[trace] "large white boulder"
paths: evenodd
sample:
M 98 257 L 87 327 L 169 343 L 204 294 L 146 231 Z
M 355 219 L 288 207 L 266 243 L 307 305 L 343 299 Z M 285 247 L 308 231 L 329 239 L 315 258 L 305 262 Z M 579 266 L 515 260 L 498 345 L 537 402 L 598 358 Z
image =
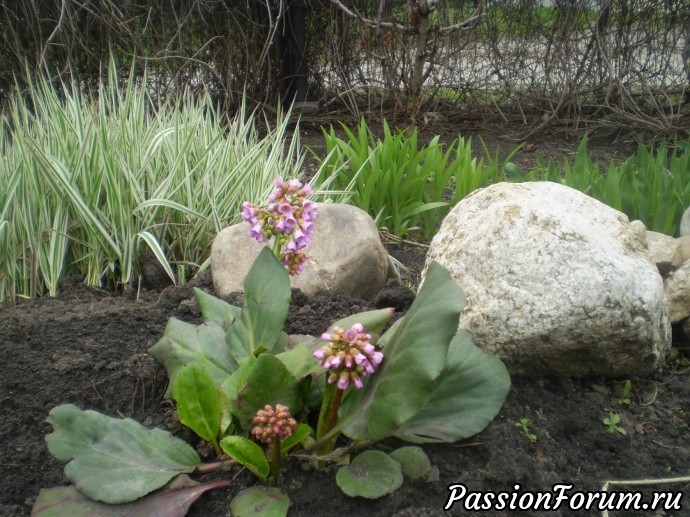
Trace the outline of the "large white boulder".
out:
M 475 192 L 456 205 L 443 222 L 429 249 L 427 264 L 435 260 L 447 268 L 466 293 L 468 305 L 461 315 L 460 326 L 470 331 L 479 347 L 501 357 L 513 373 L 611 377 L 646 374 L 660 366 L 670 346 L 671 332 L 662 278 L 648 256 L 644 225 L 631 225 L 625 215 L 573 189 L 550 182 L 499 183 Z
M 385 284 L 388 274 L 388 257 L 373 219 L 365 212 L 351 205 L 337 204 L 319 204 L 312 242 L 304 249 L 308 257 L 301 275 L 291 277 L 291 285 L 302 290 L 309 297 L 320 295 L 344 295 L 372 301 Z M 214 288 L 217 294 L 222 296 L 243 290 L 243 282 L 250 268 L 263 246 L 248 236 L 249 225 L 243 222 L 224 229 L 215 237 L 211 251 L 211 269 Z

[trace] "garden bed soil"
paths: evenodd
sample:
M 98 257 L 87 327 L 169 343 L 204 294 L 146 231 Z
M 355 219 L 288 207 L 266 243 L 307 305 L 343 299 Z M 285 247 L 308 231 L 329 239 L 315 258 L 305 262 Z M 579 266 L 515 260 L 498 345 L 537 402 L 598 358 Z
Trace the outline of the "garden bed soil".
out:
M 406 482 L 395 494 L 376 500 L 346 497 L 335 484 L 335 470 L 318 471 L 305 469 L 295 461 L 288 461 L 278 485 L 290 495 L 290 516 L 355 515 L 404 517 L 441 515 L 450 493 L 448 485 L 463 483 L 471 490 L 514 491 L 548 491 L 557 483 L 572 484 L 577 491 L 597 490 L 610 479 L 654 479 L 688 475 L 690 463 L 688 424 L 690 420 L 690 363 L 681 355 L 661 373 L 633 381 L 629 404 L 619 404 L 625 379 L 513 378 L 510 393 L 498 416 L 481 434 L 456 444 L 423 446 L 439 473 L 438 481 L 427 483 Z M 161 427 L 199 446 L 193 434 L 178 423 L 173 404 L 162 399 L 167 383 L 166 371 L 146 353 L 161 336 L 170 316 L 194 323 L 201 321 L 191 287 L 212 291 L 209 275 L 204 273 L 185 286 L 115 293 L 87 287 L 77 278 L 63 280 L 58 297 L 26 301 L 15 307 L 0 309 L 0 516 L 28 516 L 41 488 L 68 484 L 61 464 L 49 455 L 44 438 L 53 429 L 45 420 L 51 408 L 67 402 L 116 417 L 131 417 L 149 427 Z M 375 303 L 341 297 L 308 300 L 295 290 L 286 330 L 290 333 L 320 335 L 330 323 L 347 315 L 374 307 L 393 306 L 402 315 L 414 297 L 406 288 L 387 288 Z M 189 516 L 224 516 L 229 502 L 242 488 L 256 484 L 251 474 L 235 466 L 203 477 L 202 481 L 230 480 L 230 488 L 208 491 L 192 506 Z M 525 145 L 513 161 L 526 170 L 534 165 L 537 151 L 558 160 L 573 158 L 578 141 L 551 134 L 547 139 L 534 136 L 522 141 Z M 426 251 L 423 246 L 388 242 L 388 252 L 410 268 L 402 274 L 405 285 L 417 286 Z M 482 155 L 479 133 L 489 149 L 500 149 L 501 160 L 520 142 L 483 127 L 461 131 L 464 136 L 473 136 L 474 154 Z M 614 146 L 607 140 L 590 139 L 590 157 L 620 161 L 631 154 L 633 142 Z M 683 510 L 651 513 L 670 516 L 690 515 L 689 484 L 662 485 L 653 483 L 645 487 L 646 498 L 654 491 L 683 491 Z M 318 123 L 302 123 L 302 142 L 323 156 L 323 139 Z M 447 145 L 458 135 L 455 128 L 421 131 L 420 144 L 439 134 Z M 451 508 L 449 515 L 513 516 L 512 511 L 465 511 L 459 503 Z M 609 432 L 602 421 L 611 411 L 619 414 L 627 435 Z M 524 418 L 531 420 L 530 430 L 537 438 L 533 444 L 515 423 Z M 521 512 L 526 515 L 570 515 L 576 513 L 563 508 L 550 512 Z M 388 451 L 402 444 L 389 439 L 375 447 Z M 317 165 L 310 159 L 305 164 L 307 174 Z
M 409 480 L 395 493 L 377 500 L 346 497 L 335 484 L 335 470 L 305 470 L 298 462 L 289 460 L 278 485 L 288 493 L 292 503 L 289 516 L 353 515 L 364 516 L 440 516 L 450 493 L 447 485 L 463 483 L 471 490 L 512 491 L 517 484 L 520 491 L 548 491 L 557 483 L 573 484 L 573 491 L 600 490 L 605 480 L 670 478 L 689 474 L 690 369 L 686 360 L 672 361 L 662 373 L 641 379 L 633 379 L 629 404 L 619 404 L 624 380 L 548 378 L 513 378 L 507 401 L 494 421 L 481 433 L 461 443 L 423 446 L 439 473 L 438 481 L 417 484 Z M 45 437 L 53 429 L 45 420 L 51 408 L 67 402 L 116 417 L 131 417 L 148 426 L 166 429 L 198 446 L 192 434 L 177 422 L 172 404 L 162 398 L 167 382 L 164 369 L 146 353 L 161 336 L 169 316 L 196 323 L 201 320 L 193 296 L 192 285 L 212 291 L 207 273 L 188 285 L 156 291 L 113 293 L 86 287 L 76 278 L 62 283 L 58 298 L 26 301 L 15 307 L 0 309 L 0 411 L 0 469 L 1 473 L 0 516 L 28 516 L 41 488 L 68 484 L 61 464 L 47 452 Z M 308 300 L 295 290 L 286 330 L 290 333 L 319 335 L 333 320 L 376 306 L 393 305 L 402 313 L 412 300 L 412 293 L 404 288 L 387 288 L 375 304 L 344 297 Z M 256 482 L 249 473 L 233 465 L 208 476 L 204 480 L 229 479 L 231 488 L 208 491 L 192 506 L 189 516 L 224 516 L 229 502 L 238 491 Z M 411 268 L 405 275 L 414 284 L 424 260 L 425 248 L 403 244 L 389 245 L 389 252 Z M 627 435 L 609 431 L 602 421 L 610 411 L 618 413 Z M 674 485 L 651 484 L 645 488 L 647 498 L 654 491 L 690 491 L 688 482 Z M 517 512 L 501 511 L 468 512 L 456 503 L 449 515 L 513 515 Z M 522 418 L 530 419 L 536 442 L 532 443 L 515 423 Z M 690 515 L 690 500 L 683 495 L 683 510 L 648 515 Z M 549 512 L 522 512 L 526 515 L 570 515 L 576 513 L 563 508 Z M 375 447 L 387 452 L 401 443 L 388 439 Z

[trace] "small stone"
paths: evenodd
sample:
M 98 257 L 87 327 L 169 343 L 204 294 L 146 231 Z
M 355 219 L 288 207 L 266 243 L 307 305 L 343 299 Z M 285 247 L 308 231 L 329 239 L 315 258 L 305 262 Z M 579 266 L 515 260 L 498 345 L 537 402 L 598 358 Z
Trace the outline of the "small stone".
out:
M 670 273 L 664 281 L 664 285 L 670 316 L 671 323 L 677 323 L 690 316 L 690 262 L 685 262 L 680 268 Z
M 319 204 L 312 241 L 304 250 L 308 257 L 301 274 L 290 278 L 292 287 L 300 289 L 307 297 L 339 295 L 344 295 L 369 301 L 373 300 L 385 284 L 388 274 L 388 255 L 381 242 L 378 230 L 372 218 L 365 212 L 354 206 L 342 204 Z M 243 290 L 243 282 L 250 268 L 263 246 L 248 236 L 248 223 L 240 223 L 224 229 L 214 239 L 211 252 L 211 267 L 214 289 L 218 295 L 223 296 Z
M 681 218 L 680 227 L 680 236 L 690 236 L 690 206 L 684 212 Z
M 679 243 L 681 256 L 681 261 L 684 263 L 690 260 L 690 235 L 685 235 L 687 236 L 682 236 L 676 239 Z
M 647 231 L 646 234 L 650 260 L 657 266 L 659 273 L 663 276 L 676 269 L 682 264 L 681 246 L 678 240 L 674 238 L 658 232 Z

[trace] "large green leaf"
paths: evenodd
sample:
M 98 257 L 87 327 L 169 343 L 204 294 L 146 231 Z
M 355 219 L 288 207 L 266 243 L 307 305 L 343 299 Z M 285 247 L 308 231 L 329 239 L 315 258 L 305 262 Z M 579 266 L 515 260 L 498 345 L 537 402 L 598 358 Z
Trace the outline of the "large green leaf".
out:
M 251 268 L 244 282 L 244 304 L 239 319 L 228 329 L 227 342 L 235 358 L 239 359 L 243 356 L 255 354 L 260 348 L 271 351 L 279 337 L 287 317 L 291 296 L 291 290 L 289 276 L 283 265 L 278 261 L 269 248 L 265 247 L 258 256 Z
M 192 472 L 200 462 L 200 458 L 188 444 L 159 429 L 150 430 L 131 419 L 115 419 L 93 411 L 83 411 L 73 405 L 67 404 L 52 409 L 47 420 L 55 430 L 45 438 L 51 454 L 60 461 L 66 462 L 65 475 L 89 498 L 112 504 L 131 502 L 164 485 L 178 474 Z
M 197 288 L 194 288 L 194 294 L 200 310 L 205 321 L 212 321 L 218 324 L 226 331 L 241 314 L 241 309 L 222 300 Z
M 422 409 L 400 427 L 395 434 L 402 439 L 416 443 L 439 442 L 454 442 L 476 434 L 484 429 L 493 419 L 501 408 L 510 389 L 510 377 L 503 362 L 499 358 L 484 352 L 474 345 L 468 332 L 461 329 L 453 339 L 449 348 L 447 366 L 436 380 L 430 397 Z
M 165 394 L 165 398 L 171 398 L 173 382 L 178 371 L 187 364 L 196 362 L 204 365 L 216 385 L 220 386 L 224 381 L 237 367 L 237 362 L 231 355 L 225 340 L 225 332 L 217 323 L 210 321 L 198 326 L 171 318 L 167 325 L 163 336 L 154 346 L 149 349 L 149 354 L 164 365 L 167 371 L 170 383 Z
M 369 450 L 355 457 L 351 464 L 339 469 L 336 475 L 336 483 L 346 495 L 353 497 L 362 497 L 372 499 L 379 498 L 389 494 L 396 490 L 402 485 L 403 479 L 400 463 L 381 451 Z
M 314 359 L 313 355 L 314 351 L 325 344 L 321 341 L 315 338 L 311 340 L 299 343 L 291 349 L 275 355 L 286 367 L 296 379 L 300 379 L 308 375 L 324 372 L 324 368 Z
M 234 403 L 241 426 L 248 431 L 253 427 L 253 419 L 259 409 L 263 409 L 267 404 L 274 407 L 279 403 L 290 408 L 294 415 L 301 407 L 297 380 L 288 370 L 281 361 L 274 356 L 267 354 L 260 354 L 250 371 L 245 384 L 238 393 Z
M 434 382 L 446 365 L 449 344 L 457 329 L 460 313 L 466 302 L 461 289 L 451 278 L 446 269 L 436 263 L 431 263 L 426 278 L 414 302 L 402 322 L 396 327 L 392 336 L 381 336 L 386 343 L 384 350 L 385 357 L 377 372 L 366 380 L 364 388 L 350 392 L 343 402 L 340 409 L 341 431 L 352 439 L 359 441 L 375 441 L 394 434 L 399 426 L 414 416 L 426 403 L 434 386 Z
M 49 488 L 40 490 L 32 511 L 32 517 L 63 517 L 67 515 L 71 517 L 149 517 L 153 515 L 163 515 L 167 517 L 184 517 L 193 503 L 204 493 L 210 489 L 227 487 L 231 483 L 227 481 L 218 481 L 210 483 L 200 484 L 185 475 L 180 475 L 160 491 L 129 503 L 117 505 L 110 505 L 89 499 L 73 486 Z
M 337 326 L 346 330 L 356 323 L 362 324 L 364 330 L 372 336 L 371 343 L 376 344 L 381 333 L 392 317 L 395 309 L 389 308 L 372 310 L 350 315 L 341 319 L 329 326 L 327 332 L 332 333 Z
M 255 486 L 243 490 L 232 500 L 229 506 L 231 517 L 286 517 L 290 504 L 289 497 L 280 489 L 275 487 Z
M 256 362 L 256 358 L 253 356 L 249 356 L 240 362 L 238 368 L 225 380 L 221 386 L 221 390 L 230 401 L 233 406 L 238 395 L 247 382 L 249 376 Z
M 313 338 L 299 343 L 290 349 L 276 355 L 285 365 L 295 378 L 300 379 L 308 375 L 325 372 L 323 368 L 313 357 L 313 352 L 326 344 L 319 339 Z M 346 329 L 357 323 L 361 323 L 366 331 L 372 336 L 371 343 L 376 343 L 382 330 L 392 317 L 394 310 L 390 308 L 368 311 L 351 315 L 336 322 L 328 328 L 327 332 L 332 332 L 335 326 Z
M 220 399 L 214 381 L 201 363 L 191 363 L 179 370 L 175 378 L 173 389 L 173 395 L 177 405 L 178 415 L 181 423 L 192 429 L 197 435 L 209 442 L 216 442 L 220 430 L 221 410 Z

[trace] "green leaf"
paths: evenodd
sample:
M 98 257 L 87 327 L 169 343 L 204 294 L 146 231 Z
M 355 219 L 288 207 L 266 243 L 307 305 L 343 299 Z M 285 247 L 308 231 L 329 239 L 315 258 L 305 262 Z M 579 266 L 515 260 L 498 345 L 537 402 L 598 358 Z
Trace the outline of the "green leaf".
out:
M 226 435 L 231 434 L 234 429 L 233 422 L 233 407 L 232 400 L 219 388 L 217 392 L 220 404 L 220 413 L 219 438 L 221 438 Z
M 194 288 L 194 294 L 200 310 L 205 321 L 212 321 L 216 323 L 226 330 L 240 317 L 241 309 L 226 302 L 197 288 Z
M 217 323 L 210 321 L 198 326 L 171 318 L 167 325 L 163 336 L 154 346 L 149 349 L 149 354 L 164 365 L 167 371 L 170 383 L 165 394 L 166 398 L 172 398 L 172 387 L 176 374 L 184 365 L 197 362 L 204 365 L 211 376 L 216 386 L 220 386 L 225 380 L 237 367 L 237 362 L 230 354 L 225 339 L 225 332 Z
M 336 483 L 347 496 L 354 497 L 362 497 L 370 499 L 380 498 L 391 493 L 396 490 L 402 485 L 403 479 L 400 463 L 381 451 L 369 450 L 355 457 L 351 464 L 339 469 L 336 475 Z
M 195 433 L 208 442 L 216 442 L 220 429 L 221 412 L 220 401 L 215 384 L 203 365 L 199 363 L 191 363 L 179 370 L 174 381 L 173 396 L 177 403 L 177 410 L 181 423 L 192 429 Z
M 293 348 L 284 352 L 275 355 L 286 367 L 291 374 L 298 380 L 314 373 L 319 373 L 324 371 L 323 367 L 314 359 L 313 354 L 315 350 L 323 346 L 323 342 L 314 338 L 313 340 L 299 343 Z
M 502 361 L 497 357 L 487 354 L 474 345 L 468 332 L 460 330 L 451 342 L 448 353 L 448 362 L 442 373 L 435 381 L 428 400 L 420 411 L 400 426 L 395 435 L 405 440 L 417 443 L 440 442 L 454 442 L 476 434 L 485 428 L 494 418 L 503 404 L 510 388 L 510 377 Z
M 246 438 L 239 436 L 228 436 L 221 440 L 220 445 L 224 452 L 233 459 L 244 466 L 260 479 L 265 481 L 268 477 L 270 472 L 270 468 L 264 452 L 260 446 L 254 442 Z
M 216 488 L 224 488 L 231 484 L 227 481 L 219 481 L 210 483 L 200 484 L 185 475 L 180 475 L 160 491 L 139 499 L 134 502 L 117 505 L 110 505 L 89 499 L 73 486 L 51 488 L 40 490 L 31 515 L 39 517 L 63 517 L 67 515 L 74 517 L 90 517 L 94 516 L 105 517 L 147 517 L 153 515 L 164 515 L 168 517 L 184 517 L 194 502 L 206 491 Z
M 229 506 L 232 517 L 286 517 L 290 503 L 289 497 L 281 489 L 273 487 L 255 486 L 243 490 L 232 500 Z
M 283 439 L 281 443 L 281 453 L 284 454 L 288 453 L 292 448 L 299 444 L 308 437 L 313 434 L 313 430 L 310 426 L 306 424 L 301 423 L 297 424 L 296 428 L 293 434 Z
M 327 333 L 333 333 L 336 326 L 345 329 L 351 328 L 356 323 L 361 323 L 366 332 L 372 336 L 371 343 L 376 344 L 381 333 L 392 317 L 395 309 L 389 308 L 373 310 L 350 315 L 341 319 L 329 326 Z
M 254 354 L 262 346 L 267 352 L 272 350 L 283 328 L 288 311 L 291 297 L 291 289 L 288 273 L 269 248 L 265 247 L 258 256 L 251 268 L 244 283 L 244 305 L 239 319 L 228 329 L 227 341 L 236 360 L 244 356 Z
M 252 370 L 256 362 L 256 358 L 253 356 L 249 356 L 240 362 L 238 368 L 225 380 L 221 386 L 221 390 L 234 406 L 234 402 L 240 391 L 246 384 L 250 373 Z
M 279 403 L 288 407 L 294 415 L 301 407 L 299 396 L 298 382 L 278 358 L 268 354 L 260 354 L 250 371 L 245 384 L 236 397 L 234 406 L 237 410 L 237 415 L 243 428 L 248 430 L 253 427 L 253 420 L 258 410 L 264 408 L 268 404 L 274 407 Z
M 89 498 L 112 504 L 133 501 L 164 485 L 178 474 L 192 472 L 200 462 L 200 458 L 188 444 L 159 429 L 150 430 L 130 419 L 115 419 L 93 411 L 83 411 L 73 405 L 67 404 L 52 409 L 47 420 L 55 430 L 45 438 L 51 454 L 60 461 L 66 462 L 65 475 Z
M 414 480 L 435 481 L 439 479 L 439 473 L 437 468 L 433 467 L 427 455 L 420 447 L 414 446 L 406 446 L 398 449 L 390 453 L 390 457 L 399 462 L 401 466 L 403 474 Z
M 143 231 L 136 235 L 146 242 L 152 252 L 157 259 L 159 263 L 173 283 L 173 285 L 177 285 L 177 281 L 171 267 L 168 259 L 166 256 L 164 251 L 157 238 L 150 232 L 146 231 Z
M 411 418 L 424 406 L 434 386 L 434 382 L 446 365 L 449 344 L 457 329 L 460 313 L 466 302 L 461 289 L 451 278 L 447 270 L 435 262 L 429 266 L 426 278 L 414 302 L 402 322 L 396 326 L 393 336 L 381 336 L 385 342 L 384 359 L 377 372 L 365 381 L 364 389 L 352 391 L 343 401 L 339 414 L 341 421 L 341 431 L 349 437 L 358 441 L 375 441 L 394 434 L 399 426 Z

